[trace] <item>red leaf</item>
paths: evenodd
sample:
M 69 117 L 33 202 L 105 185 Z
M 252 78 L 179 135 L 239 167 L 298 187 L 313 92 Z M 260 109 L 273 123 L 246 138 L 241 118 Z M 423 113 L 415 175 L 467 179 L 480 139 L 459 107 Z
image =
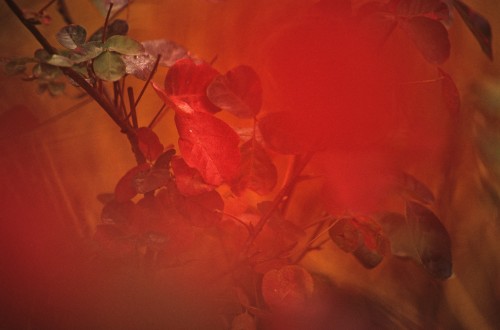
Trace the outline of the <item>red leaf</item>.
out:
M 163 151 L 164 147 L 161 143 L 158 137 L 150 128 L 146 127 L 141 127 L 136 130 L 138 141 L 139 148 L 144 156 L 145 156 L 147 160 L 152 161 L 156 160 Z
M 416 16 L 402 21 L 401 26 L 408 34 L 425 59 L 432 64 L 441 64 L 448 59 L 450 52 L 450 43 L 447 30 L 441 22 L 422 16 Z
M 433 13 L 437 12 L 441 10 L 443 4 L 441 0 L 404 0 L 398 2 L 395 10 L 397 15 L 402 16 L 415 16 Z
M 142 173 L 147 173 L 151 167 L 148 163 L 144 163 L 133 168 L 126 173 L 118 182 L 115 188 L 115 193 L 114 191 L 116 201 L 121 202 L 125 202 L 136 196 L 138 192 L 135 182 L 136 177 Z
M 439 68 L 439 72 L 442 77 L 442 81 L 441 85 L 444 102 L 448 110 L 453 114 L 458 114 L 460 110 L 461 106 L 460 94 L 458 89 L 452 78 L 447 73 L 440 69 Z
M 152 169 L 146 172 L 142 172 L 135 176 L 134 181 L 135 186 L 138 193 L 144 194 L 155 190 L 167 185 L 171 178 L 170 171 L 164 168 L 157 168 L 153 167 Z
M 331 238 L 336 244 L 339 248 L 346 252 L 351 253 L 360 247 L 363 243 L 363 239 L 361 233 L 355 223 L 352 219 L 340 219 L 336 224 L 329 229 L 329 234 Z
M 204 182 L 199 172 L 195 169 L 188 166 L 184 160 L 180 157 L 174 157 L 171 162 L 173 173 L 174 171 L 176 185 L 180 193 L 185 196 L 191 196 L 196 195 L 210 191 L 212 191 L 215 187 Z
M 229 71 L 224 75 L 217 76 L 207 88 L 207 95 L 210 101 L 218 107 L 231 113 L 236 116 L 243 118 L 252 118 L 256 116 L 260 110 L 262 103 L 262 88 L 259 77 L 251 67 L 242 65 Z
M 312 295 L 314 288 L 314 284 L 312 276 L 302 267 L 294 265 L 289 265 L 278 269 L 271 270 L 264 275 L 262 281 L 262 290 L 263 298 L 270 308 L 277 309 L 290 309 L 294 310 L 303 307 Z
M 256 330 L 257 328 L 255 319 L 250 315 L 247 312 L 236 315 L 232 321 L 231 328 L 231 330 Z
M 197 64 L 192 60 L 186 58 L 178 61 L 170 68 L 165 79 L 165 94 L 174 105 L 181 109 L 188 107 L 196 111 L 214 113 L 220 111 L 207 99 L 206 90 L 211 81 L 219 74 L 219 73 L 208 64 L 204 62 Z
M 241 153 L 241 164 L 240 175 L 232 186 L 234 191 L 238 194 L 247 189 L 254 191 L 261 195 L 267 194 L 271 192 L 277 183 L 277 170 L 275 166 L 266 151 L 255 139 L 251 139 L 242 145 L 240 149 Z
M 207 113 L 201 112 L 195 112 L 187 113 L 178 111 L 175 116 L 175 121 L 179 135 L 179 146 L 180 152 L 188 166 L 198 170 L 206 183 L 217 186 L 223 183 L 232 181 L 237 174 L 239 169 L 240 159 L 240 153 L 238 148 L 239 140 L 238 136 L 231 127 L 221 120 Z
M 224 203 L 221 197 L 217 191 L 208 192 L 193 196 L 184 197 L 180 195 L 177 204 L 178 210 L 187 220 L 191 225 L 199 227 L 208 227 L 212 226 L 221 220 L 223 215 Z
M 397 181 L 399 185 L 403 192 L 403 193 L 407 194 L 414 199 L 426 204 L 429 204 L 435 201 L 434 195 L 430 189 L 423 183 L 419 180 L 412 176 L 408 174 L 403 172 L 397 177 Z
M 493 60 L 492 45 L 492 38 L 491 27 L 488 21 L 482 16 L 478 13 L 473 10 L 462 2 L 458 0 L 453 0 L 453 4 L 468 27 L 473 34 L 476 39 L 479 43 L 483 51 L 488 57 L 491 60 Z

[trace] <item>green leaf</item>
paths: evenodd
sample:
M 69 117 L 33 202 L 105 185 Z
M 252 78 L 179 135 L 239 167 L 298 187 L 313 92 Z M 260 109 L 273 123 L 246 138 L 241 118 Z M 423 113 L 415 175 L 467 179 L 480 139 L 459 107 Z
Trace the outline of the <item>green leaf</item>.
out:
M 454 0 L 453 3 L 454 6 L 476 39 L 479 43 L 483 52 L 487 55 L 490 60 L 493 60 L 492 45 L 492 36 L 491 27 L 488 21 L 482 16 L 478 13 L 473 10 L 462 2 L 458 0 Z
M 126 55 L 137 55 L 143 52 L 144 48 L 142 44 L 126 36 L 116 35 L 107 39 L 104 45 L 104 47 L 111 51 L 114 51 L 121 54 Z
M 427 61 L 433 64 L 441 64 L 448 59 L 451 47 L 447 30 L 441 22 L 422 16 L 418 16 L 407 19 L 401 20 L 401 26 L 406 32 L 412 40 L 420 52 Z
M 84 27 L 77 25 L 72 24 L 64 27 L 56 34 L 56 38 L 59 43 L 64 47 L 70 49 L 74 49 L 78 47 L 84 43 L 86 39 L 86 35 L 87 33 Z
M 70 67 L 75 63 L 70 59 L 68 58 L 57 54 L 53 54 L 46 62 L 48 64 L 59 67 Z
M 103 51 L 103 42 L 89 42 L 82 45 L 72 53 L 71 52 L 70 59 L 75 63 L 80 63 L 88 61 L 95 58 L 100 55 Z
M 452 272 L 451 239 L 446 229 L 435 214 L 425 206 L 414 202 L 406 202 L 406 217 L 412 236 L 412 240 L 415 246 L 420 261 L 429 273 L 436 278 L 443 280 L 449 278 Z
M 95 73 L 97 77 L 103 80 L 110 81 L 116 81 L 125 75 L 125 65 L 119 54 L 107 51 L 105 51 L 96 58 L 93 62 L 93 68 Z
M 116 19 L 107 26 L 107 31 L 106 35 L 108 38 L 115 35 L 126 35 L 129 29 L 128 24 L 126 21 L 120 19 Z M 102 26 L 99 30 L 98 30 L 93 34 L 91 36 L 88 41 L 90 42 L 97 41 L 102 41 L 102 40 L 104 29 Z
M 40 64 L 34 66 L 33 69 L 33 76 L 44 80 L 49 81 L 53 80 L 62 75 L 62 71 L 57 67 L 49 64 L 44 63 L 40 63 Z
M 129 4 L 130 0 L 112 0 L 114 1 L 108 0 L 93 0 L 90 2 L 92 2 L 102 16 L 106 16 L 107 13 L 111 2 L 113 3 L 113 7 L 111 13 L 112 14 Z

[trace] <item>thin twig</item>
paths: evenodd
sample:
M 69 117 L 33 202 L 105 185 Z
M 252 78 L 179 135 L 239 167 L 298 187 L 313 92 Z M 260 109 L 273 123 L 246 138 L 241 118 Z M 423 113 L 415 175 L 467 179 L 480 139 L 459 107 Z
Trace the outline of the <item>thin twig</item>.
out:
M 48 1 L 50 2 L 48 3 L 38 11 L 38 13 L 42 13 L 54 3 L 58 0 L 50 0 L 52 1 Z
M 161 59 L 161 54 L 158 54 L 152 70 L 151 71 L 148 77 L 135 102 L 134 106 L 137 107 L 137 106 L 150 82 L 157 70 L 159 63 Z
M 129 99 L 130 108 L 130 112 L 132 120 L 132 126 L 137 129 L 138 127 L 138 123 L 136 110 L 134 101 L 134 97 L 133 88 L 128 86 L 127 91 Z
M 71 17 L 70 13 L 66 4 L 65 0 L 58 0 L 58 11 L 62 17 L 66 24 L 73 24 L 73 21 Z
M 114 4 L 111 1 L 105 20 L 103 30 L 102 41 L 103 43 L 106 41 L 108 25 L 111 12 L 112 9 Z
M 148 127 L 148 128 L 152 129 L 156 123 L 156 122 L 160 117 L 162 113 L 163 113 L 166 108 L 166 104 L 163 104 L 159 111 L 156 114 L 149 124 Z

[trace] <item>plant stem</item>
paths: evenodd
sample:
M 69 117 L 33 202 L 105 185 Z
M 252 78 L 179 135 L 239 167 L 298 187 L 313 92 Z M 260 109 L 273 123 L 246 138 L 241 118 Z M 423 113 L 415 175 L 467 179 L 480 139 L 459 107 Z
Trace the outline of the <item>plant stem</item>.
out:
M 130 112 L 132 120 L 132 125 L 136 130 L 138 127 L 138 122 L 136 110 L 134 100 L 133 88 L 132 87 L 128 87 L 127 90 L 129 100 L 130 108 Z
M 113 8 L 113 2 L 111 2 L 106 16 L 104 25 L 103 29 L 102 42 L 104 43 L 106 40 L 107 34 L 107 30 L 110 16 L 112 8 Z
M 54 3 L 58 0 L 50 0 L 52 1 L 48 1 L 50 2 L 48 3 L 43 7 L 39 10 L 39 13 L 42 13 Z
M 136 108 L 137 106 L 150 82 L 156 72 L 157 69 L 160 61 L 161 59 L 161 54 L 158 54 L 152 70 L 149 75 L 146 81 L 146 82 L 141 90 L 139 95 L 134 105 L 135 105 Z
M 152 129 L 156 123 L 156 122 L 160 117 L 162 113 L 163 113 L 166 108 L 166 104 L 163 104 L 159 111 L 156 114 L 148 126 L 148 128 Z
M 65 0 L 58 0 L 58 11 L 62 17 L 66 24 L 73 24 L 73 21 L 70 14 L 66 4 Z

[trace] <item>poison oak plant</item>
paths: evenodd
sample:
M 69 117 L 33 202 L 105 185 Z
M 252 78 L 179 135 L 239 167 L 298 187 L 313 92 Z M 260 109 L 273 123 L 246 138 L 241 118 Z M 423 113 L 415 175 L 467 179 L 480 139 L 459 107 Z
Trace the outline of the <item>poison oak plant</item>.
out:
M 411 0 L 371 1 L 353 10 L 349 1 L 319 1 L 305 18 L 291 24 L 275 35 L 269 56 L 270 70 L 278 94 L 284 95 L 282 107 L 270 111 L 265 105 L 266 93 L 257 72 L 249 65 L 240 65 L 221 73 L 215 64 L 196 57 L 183 47 L 170 40 L 137 41 L 127 36 L 128 26 L 126 21 L 114 17 L 132 1 L 94 1 L 105 16 L 103 27 L 91 35 L 82 25 L 74 24 L 63 1 L 52 1 L 40 11 L 21 10 L 14 0 L 5 0 L 8 6 L 42 46 L 31 57 L 13 58 L 4 64 L 6 73 L 37 82 L 40 91 L 56 96 L 62 94 L 68 84 L 82 90 L 95 100 L 128 139 L 137 162 L 117 182 L 112 195 L 103 195 L 104 208 L 94 238 L 99 247 L 96 258 L 145 266 L 152 273 L 183 265 L 208 253 L 196 255 L 201 242 L 209 237 L 219 243 L 211 252 L 221 277 L 230 276 L 234 285 L 233 303 L 241 307 L 224 316 L 233 329 L 278 328 L 273 318 L 297 323 L 324 317 L 314 306 L 317 302 L 317 275 L 300 265 L 305 256 L 331 242 L 357 260 L 367 269 L 375 268 L 388 256 L 410 258 L 433 278 L 444 281 L 453 274 L 450 237 L 437 212 L 434 193 L 422 180 L 397 168 L 385 158 L 387 147 L 400 137 L 399 122 L 393 120 L 404 110 L 398 101 L 401 90 L 428 84 L 439 88 L 442 102 L 453 117 L 460 113 L 460 96 L 452 78 L 441 66 L 450 56 L 450 42 L 447 29 L 455 12 L 462 18 L 487 56 L 492 58 L 490 25 L 487 20 L 459 0 Z M 435 73 L 423 80 L 408 81 L 394 69 L 397 54 L 387 55 L 386 51 L 395 35 L 407 39 Z M 316 181 L 323 193 L 315 197 L 321 209 L 296 220 L 289 211 L 297 201 L 293 195 L 305 182 Z M 56 3 L 67 24 L 56 35 L 59 46 L 49 44 L 36 25 L 50 23 L 49 6 Z M 153 88 L 164 104 L 152 121 L 145 126 L 140 114 L 141 100 L 147 88 Z M 167 111 L 173 111 L 178 141 L 160 141 L 154 130 L 162 130 L 161 117 Z M 146 81 L 139 92 L 127 86 L 127 81 L 134 78 Z M 396 200 L 395 207 L 383 209 L 379 194 Z M 164 80 L 154 74 L 160 65 L 169 68 Z M 276 161 L 291 159 L 287 168 L 276 167 Z M 339 161 L 337 154 L 351 155 Z

